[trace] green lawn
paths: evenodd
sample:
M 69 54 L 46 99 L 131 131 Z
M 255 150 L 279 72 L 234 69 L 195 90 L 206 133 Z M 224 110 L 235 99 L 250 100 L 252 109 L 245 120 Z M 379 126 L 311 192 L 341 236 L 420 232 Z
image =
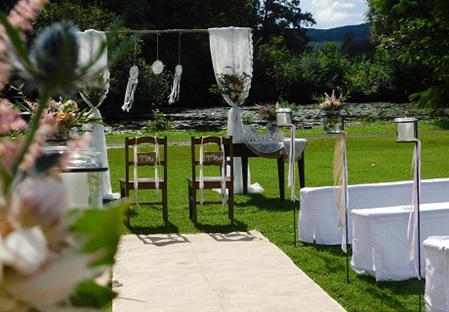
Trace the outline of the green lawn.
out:
M 189 146 L 177 143 L 188 141 L 192 133 L 180 133 L 170 132 L 151 135 L 167 135 L 170 142 L 176 143 L 169 146 L 169 226 L 165 227 L 162 218 L 161 207 L 151 206 L 133 208 L 131 220 L 132 228 L 123 227 L 123 233 L 177 233 L 245 231 L 254 229 L 258 230 L 287 254 L 295 264 L 349 311 L 418 311 L 418 294 L 423 294 L 425 281 L 414 279 L 401 282 L 377 282 L 371 277 L 358 275 L 350 269 L 349 283 L 346 282 L 346 256 L 339 246 L 325 246 L 300 243 L 294 244 L 294 229 L 293 210 L 299 208 L 299 202 L 286 201 L 282 204 L 279 200 L 276 161 L 271 159 L 257 158 L 250 158 L 251 181 L 260 183 L 265 190 L 262 194 L 235 195 L 235 225 L 230 225 L 226 215 L 227 209 L 220 206 L 200 206 L 198 212 L 198 226 L 189 221 L 186 178 L 190 171 L 190 161 Z M 347 125 L 347 153 L 350 184 L 405 180 L 413 179 L 411 167 L 414 144 L 395 143 L 395 125 L 391 123 L 376 123 L 361 126 Z M 325 134 L 321 129 L 299 130 L 295 134 L 308 140 L 305 152 L 305 173 L 307 186 L 318 186 L 333 185 L 332 169 L 333 153 L 336 140 L 335 136 Z M 449 145 L 449 132 L 438 123 L 419 123 L 419 137 L 422 143 L 422 179 L 449 177 L 448 149 Z M 112 187 L 114 192 L 119 192 L 118 179 L 124 175 L 123 148 L 108 149 Z M 125 135 L 118 136 L 107 135 L 107 143 L 121 143 Z M 219 196 L 219 193 L 208 192 L 206 196 Z M 146 196 L 142 190 L 138 196 Z

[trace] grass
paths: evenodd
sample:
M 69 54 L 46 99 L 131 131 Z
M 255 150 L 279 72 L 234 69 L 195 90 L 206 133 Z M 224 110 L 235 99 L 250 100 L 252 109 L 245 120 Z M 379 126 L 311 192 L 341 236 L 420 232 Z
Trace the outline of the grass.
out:
M 227 209 L 219 205 L 200 206 L 198 212 L 198 226 L 189 221 L 186 178 L 190 171 L 190 161 L 189 146 L 185 144 L 174 144 L 169 147 L 169 225 L 165 227 L 162 218 L 162 212 L 160 206 L 145 206 L 132 208 L 131 228 L 123 227 L 123 233 L 173 233 L 222 232 L 258 230 L 288 255 L 294 263 L 336 300 L 348 311 L 417 311 L 419 294 L 424 294 L 425 281 L 414 279 L 398 282 L 377 282 L 371 277 L 358 275 L 350 268 L 348 284 L 346 280 L 346 255 L 339 246 L 325 246 L 298 242 L 294 246 L 294 230 L 293 209 L 298 209 L 299 203 L 290 201 L 280 202 L 277 181 L 276 163 L 273 159 L 251 158 L 249 162 L 252 183 L 259 182 L 265 190 L 262 194 L 235 195 L 235 225 L 230 225 L 226 215 Z M 395 144 L 395 125 L 390 123 L 375 123 L 363 125 L 347 125 L 347 147 L 349 178 L 349 184 L 405 180 L 412 179 L 411 164 L 414 144 Z M 321 129 L 300 130 L 297 131 L 297 137 L 306 138 L 308 142 L 305 152 L 305 173 L 307 186 L 318 186 L 333 185 L 332 166 L 335 136 L 324 134 Z M 419 124 L 419 137 L 422 143 L 422 179 L 448 177 L 449 171 L 449 163 L 447 159 L 447 151 L 449 144 L 449 134 L 443 124 L 424 122 Z M 123 148 L 108 149 L 109 162 L 113 192 L 119 192 L 118 180 L 124 173 Z M 152 135 L 167 135 L 171 143 L 187 142 L 193 133 L 177 133 L 172 131 L 167 133 L 157 133 Z M 124 135 L 107 135 L 107 143 L 121 143 L 125 135 L 133 135 L 129 133 Z M 219 196 L 218 193 L 210 192 L 206 196 Z M 146 196 L 142 190 L 138 196 Z

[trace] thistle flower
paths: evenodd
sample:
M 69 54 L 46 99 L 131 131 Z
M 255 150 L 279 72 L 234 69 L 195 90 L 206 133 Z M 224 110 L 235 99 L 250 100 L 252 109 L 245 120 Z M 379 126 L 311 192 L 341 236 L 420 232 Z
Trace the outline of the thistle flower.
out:
M 62 22 L 53 24 L 44 29 L 41 34 L 37 37 L 30 50 L 30 59 L 35 68 L 30 72 L 26 71 L 22 73 L 29 80 L 41 89 L 53 90 L 53 92 L 64 93 L 72 86 L 74 81 L 79 79 L 78 62 L 78 43 L 76 35 L 78 28 L 69 22 Z

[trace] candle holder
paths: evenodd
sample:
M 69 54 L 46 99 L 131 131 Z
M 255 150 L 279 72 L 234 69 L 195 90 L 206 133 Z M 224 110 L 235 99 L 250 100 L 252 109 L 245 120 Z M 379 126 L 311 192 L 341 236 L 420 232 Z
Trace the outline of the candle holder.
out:
M 416 118 L 395 118 L 394 121 L 396 124 L 396 136 L 397 134 L 396 142 L 399 143 L 405 143 L 414 142 L 417 140 L 418 136 L 418 127 L 417 122 L 418 122 Z
M 341 111 L 325 111 L 322 116 L 322 120 L 323 130 L 328 134 L 338 134 L 344 131 L 344 113 L 343 115 Z
M 279 126 L 291 126 L 292 124 L 292 111 L 288 108 L 281 108 L 277 110 L 276 111 L 276 124 Z

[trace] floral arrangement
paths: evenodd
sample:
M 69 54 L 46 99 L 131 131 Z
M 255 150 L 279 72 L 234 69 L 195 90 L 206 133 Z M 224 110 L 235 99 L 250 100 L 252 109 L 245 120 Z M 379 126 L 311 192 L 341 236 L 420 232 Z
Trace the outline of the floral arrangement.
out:
M 107 205 L 102 209 L 69 210 L 66 191 L 59 177 L 60 169 L 64 168 L 67 155 L 47 154 L 43 151 L 42 144 L 45 136 L 51 135 L 58 127 L 47 123 L 42 117 L 47 109 L 51 94 L 62 93 L 70 89 L 75 81 L 84 79 L 91 65 L 78 69 L 76 29 L 71 23 L 63 22 L 50 25 L 39 34 L 28 50 L 25 44 L 25 32 L 30 30 L 36 15 L 48 1 L 44 0 L 20 0 L 7 17 L 0 12 L 0 91 L 5 87 L 12 72 L 16 73 L 25 83 L 38 89 L 39 99 L 29 123 L 22 119 L 21 111 L 13 106 L 7 98 L 0 99 L 0 311 L 98 311 L 116 296 L 110 286 L 110 271 L 120 238 L 125 207 L 115 204 Z M 88 143 L 88 137 L 68 142 L 68 147 L 72 150 L 85 147 Z M 9 135 L 25 129 L 23 133 L 16 136 Z
M 271 105 L 267 104 L 266 105 L 262 104 L 256 104 L 256 106 L 262 119 L 272 122 L 272 121 L 276 121 L 276 111 L 280 109 L 281 108 L 279 102 L 275 102 L 277 103 L 275 105 Z
M 45 124 L 55 125 L 60 133 L 68 133 L 69 130 L 74 127 L 81 126 L 84 124 L 92 123 L 103 124 L 102 119 L 100 118 L 94 118 L 92 112 L 87 108 L 80 110 L 77 103 L 71 99 L 62 99 L 58 101 L 50 99 L 45 110 L 42 115 L 43 120 Z M 38 103 L 25 100 L 25 102 L 30 110 L 32 115 L 34 115 L 38 107 Z
M 240 74 L 234 72 L 231 66 L 226 66 L 222 74 L 217 75 L 217 80 L 218 84 L 212 85 L 213 86 L 209 89 L 211 93 L 216 94 L 222 94 L 227 96 L 233 103 L 237 103 L 241 101 L 241 95 L 245 90 L 249 81 L 250 76 L 244 72 Z
M 343 103 L 344 98 L 342 94 L 341 94 L 337 97 L 335 93 L 335 90 L 332 90 L 331 96 L 326 93 L 324 93 L 324 97 L 320 98 L 319 101 L 319 106 L 320 110 L 327 112 L 332 112 L 344 110 L 347 110 L 346 106 Z

